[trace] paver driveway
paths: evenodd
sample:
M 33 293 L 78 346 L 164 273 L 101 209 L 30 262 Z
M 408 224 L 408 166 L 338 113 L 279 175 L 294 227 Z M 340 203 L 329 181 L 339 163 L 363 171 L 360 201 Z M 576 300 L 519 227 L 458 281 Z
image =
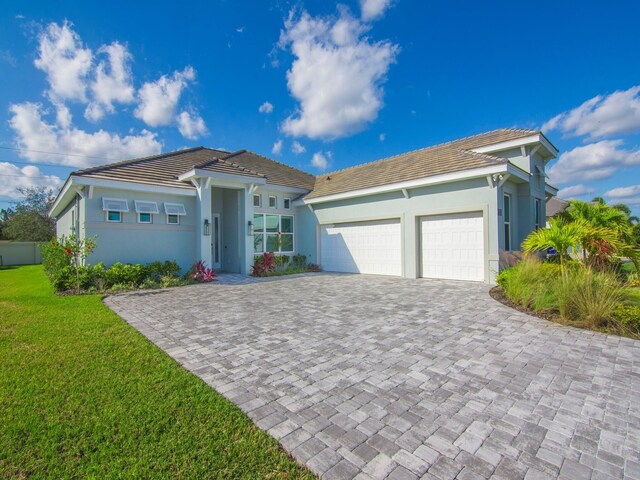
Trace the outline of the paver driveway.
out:
M 236 404 L 298 459 L 325 478 L 546 478 L 640 478 L 640 342 L 560 326 L 513 311 L 490 298 L 485 284 L 368 276 L 323 274 L 247 284 L 209 284 L 155 292 L 125 294 L 107 298 L 104 302 L 165 351 Z

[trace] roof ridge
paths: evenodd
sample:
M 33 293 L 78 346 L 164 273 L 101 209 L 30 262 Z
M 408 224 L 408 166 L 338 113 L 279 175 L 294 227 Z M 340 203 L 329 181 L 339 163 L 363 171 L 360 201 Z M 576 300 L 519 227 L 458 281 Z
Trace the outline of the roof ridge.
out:
M 316 177 L 330 176 L 330 175 L 347 171 L 353 169 L 393 159 L 399 157 L 427 150 L 444 147 L 451 144 L 468 140 L 481 136 L 493 133 L 509 131 L 514 132 L 528 132 L 535 133 L 535 130 L 514 128 L 501 128 L 477 134 L 429 146 L 420 148 L 406 152 L 397 154 L 387 157 L 380 158 L 372 161 L 363 163 L 356 165 L 318 175 Z M 466 149 L 460 149 L 460 151 L 464 151 Z
M 314 175 L 298 168 L 289 165 L 274 159 L 267 157 L 263 155 L 247 149 L 243 149 L 236 152 L 234 152 L 229 156 L 224 158 L 225 160 L 230 157 L 239 155 L 246 152 L 257 156 L 269 161 L 283 166 L 290 169 L 295 170 L 299 172 L 310 176 L 311 177 L 315 177 Z
M 71 172 L 70 175 L 82 174 L 95 172 L 116 166 L 121 166 L 165 157 L 167 158 L 178 154 L 182 154 L 186 152 L 199 150 L 200 149 L 206 149 L 202 146 L 198 146 L 175 151 L 162 153 L 148 156 L 119 161 L 78 170 Z
M 253 170 L 243 166 L 234 162 L 227 161 L 226 158 L 224 159 L 218 159 L 219 161 L 233 166 L 242 170 L 250 173 L 256 175 L 266 178 L 268 177 L 266 175 Z

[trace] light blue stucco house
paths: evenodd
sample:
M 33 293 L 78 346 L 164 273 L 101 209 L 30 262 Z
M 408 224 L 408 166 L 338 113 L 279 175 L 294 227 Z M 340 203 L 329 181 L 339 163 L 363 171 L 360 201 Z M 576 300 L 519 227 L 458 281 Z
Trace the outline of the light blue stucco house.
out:
M 539 130 L 501 129 L 316 176 L 248 151 L 229 152 L 199 147 L 71 172 L 49 213 L 56 218 L 58 235 L 97 236 L 98 246 L 89 261 L 142 263 L 175 259 L 185 271 L 200 258 L 218 270 L 248 274 L 256 254 L 274 250 L 278 244 L 281 254 L 302 254 L 328 271 L 483 281 L 492 283 L 498 271 L 500 251 L 517 250 L 528 233 L 545 224 L 545 203 L 558 191 L 546 183 L 545 165 L 559 153 Z

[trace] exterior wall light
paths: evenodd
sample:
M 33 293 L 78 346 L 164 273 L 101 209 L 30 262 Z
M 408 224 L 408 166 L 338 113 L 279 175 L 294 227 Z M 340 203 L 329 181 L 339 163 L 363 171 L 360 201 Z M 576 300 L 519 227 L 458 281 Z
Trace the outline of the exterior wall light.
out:
M 248 223 L 248 236 L 253 236 L 254 234 L 254 226 L 252 222 L 252 221 L 249 220 Z
M 205 219 L 204 221 L 204 225 L 203 234 L 206 236 L 210 236 L 211 232 L 210 231 L 210 224 L 209 219 Z

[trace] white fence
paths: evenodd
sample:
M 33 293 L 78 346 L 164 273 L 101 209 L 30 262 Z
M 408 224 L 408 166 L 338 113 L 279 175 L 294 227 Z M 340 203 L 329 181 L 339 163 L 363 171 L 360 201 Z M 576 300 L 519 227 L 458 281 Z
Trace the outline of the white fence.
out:
M 41 264 L 41 250 L 38 242 L 26 242 L 0 241 L 0 266 L 37 264 Z

